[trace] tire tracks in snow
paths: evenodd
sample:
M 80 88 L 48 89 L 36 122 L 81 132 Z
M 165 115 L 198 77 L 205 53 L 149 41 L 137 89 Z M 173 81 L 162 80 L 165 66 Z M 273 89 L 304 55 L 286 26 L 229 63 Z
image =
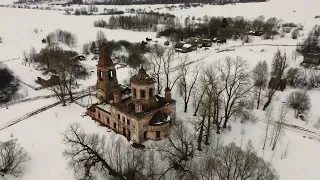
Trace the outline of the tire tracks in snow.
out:
M 306 138 L 313 140 L 314 140 L 319 143 L 320 143 L 320 134 L 318 134 L 315 132 L 309 130 L 303 129 L 297 129 L 297 128 L 292 126 L 292 125 L 286 123 L 282 123 L 284 129 L 294 132 L 304 135 L 303 137 Z M 268 124 L 268 123 L 273 126 L 277 126 L 279 122 L 275 122 L 275 121 L 268 122 L 268 120 L 264 119 L 263 119 L 256 117 L 257 121 L 258 121 Z
M 12 126 L 16 124 L 29 118 L 47 110 L 56 106 L 62 103 L 62 101 L 60 100 L 56 102 L 45 106 L 41 108 L 34 110 L 23 115 L 15 119 L 9 121 L 5 123 L 0 125 L 0 131 Z M 78 97 L 73 98 L 75 100 L 91 95 L 91 93 L 90 92 Z M 67 98 L 66 101 L 70 100 L 70 98 Z

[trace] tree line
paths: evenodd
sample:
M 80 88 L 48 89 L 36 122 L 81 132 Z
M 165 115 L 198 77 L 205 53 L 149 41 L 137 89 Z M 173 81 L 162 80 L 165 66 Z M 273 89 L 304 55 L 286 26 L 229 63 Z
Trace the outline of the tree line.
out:
M 221 37 L 238 39 L 239 38 L 244 38 L 244 35 L 251 31 L 257 31 L 262 32 L 263 38 L 268 39 L 272 39 L 276 35 L 280 33 L 278 31 L 280 27 L 280 20 L 274 17 L 266 20 L 264 16 L 260 16 L 253 20 L 246 20 L 244 17 L 240 16 L 234 18 L 228 17 L 210 17 L 206 16 L 198 19 L 204 21 L 204 23 L 194 23 L 195 17 L 188 16 L 184 20 L 184 24 L 179 26 L 172 27 L 168 27 L 164 30 L 159 32 L 159 36 L 174 37 L 178 37 L 174 39 L 178 39 L 188 37 L 202 36 L 209 37 Z
M 269 0 L 146 0 L 142 1 L 134 0 L 115 0 L 111 1 L 107 0 L 103 0 L 101 1 L 93 1 L 94 4 L 107 5 L 123 5 L 142 4 L 188 4 L 192 3 L 209 4 L 223 5 L 226 4 L 245 3 L 254 2 L 265 2 Z M 71 4 L 88 4 L 88 2 L 84 2 L 83 0 L 72 0 L 68 3 Z
M 142 31 L 152 31 L 156 32 L 159 24 L 173 24 L 175 20 L 175 19 L 172 15 L 158 14 L 154 13 L 154 14 L 145 13 L 147 14 L 139 14 L 132 16 L 111 16 L 107 22 L 103 20 L 99 20 L 94 22 L 94 26 L 96 27 L 100 27 L 112 29 L 120 29 L 118 28 L 124 29 Z

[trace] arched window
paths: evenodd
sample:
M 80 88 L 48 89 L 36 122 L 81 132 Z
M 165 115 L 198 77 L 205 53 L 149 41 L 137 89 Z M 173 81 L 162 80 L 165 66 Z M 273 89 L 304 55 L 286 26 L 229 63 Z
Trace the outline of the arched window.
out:
M 114 73 L 113 70 L 109 70 L 109 80 L 112 81 L 114 77 Z
M 128 105 L 128 109 L 131 110 L 133 110 L 134 112 L 135 108 L 135 105 L 133 103 L 129 103 Z
M 145 90 L 140 90 L 140 97 L 141 99 L 145 98 Z
M 101 70 L 99 70 L 98 73 L 98 79 L 101 81 L 103 78 L 103 74 Z
M 133 97 L 136 98 L 136 90 L 137 89 L 133 88 L 132 93 Z
M 153 88 L 150 88 L 149 91 L 149 97 L 153 97 Z

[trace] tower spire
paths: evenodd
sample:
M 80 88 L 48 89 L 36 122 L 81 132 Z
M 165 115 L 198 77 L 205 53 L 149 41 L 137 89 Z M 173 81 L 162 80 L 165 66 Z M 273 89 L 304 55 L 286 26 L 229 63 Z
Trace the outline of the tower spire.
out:
M 98 66 L 112 66 L 114 65 L 109 53 L 106 47 L 107 46 L 102 46 L 100 50 L 100 55 L 99 57 Z

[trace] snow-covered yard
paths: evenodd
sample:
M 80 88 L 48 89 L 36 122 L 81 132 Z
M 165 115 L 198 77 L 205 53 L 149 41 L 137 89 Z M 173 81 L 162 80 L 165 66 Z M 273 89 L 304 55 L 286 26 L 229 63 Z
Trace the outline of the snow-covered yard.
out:
M 93 21 L 103 18 L 107 20 L 109 16 L 69 16 L 63 15 L 63 11 L 47 11 L 6 8 L 0 8 L 0 21 L 2 25 L 0 29 L 0 36 L 4 42 L 0 44 L 0 60 L 10 68 L 23 82 L 34 85 L 37 77 L 42 74 L 33 67 L 22 65 L 22 51 L 29 50 L 32 45 L 38 50 L 45 46 L 40 42 L 47 34 L 58 28 L 70 31 L 78 37 L 78 44 L 75 50 L 81 51 L 83 44 L 95 39 L 97 30 L 102 30 L 106 35 L 108 40 L 125 40 L 138 43 L 147 37 L 155 39 L 156 33 L 150 32 L 136 32 L 125 30 L 112 30 L 93 27 Z M 109 138 L 113 136 L 119 136 L 105 128 L 100 126 L 89 118 L 81 116 L 86 109 L 74 103 L 65 107 L 59 105 L 37 115 L 31 117 L 0 131 L 0 143 L 16 137 L 21 144 L 29 153 L 32 159 L 26 173 L 21 179 L 26 180 L 40 180 L 44 179 L 51 180 L 70 180 L 74 179 L 72 171 L 66 168 L 68 164 L 61 154 L 66 147 L 62 144 L 62 132 L 73 122 L 79 122 L 87 132 L 96 132 Z M 232 130 L 221 135 L 224 143 L 235 142 L 239 145 L 243 137 L 246 141 L 251 139 L 259 155 L 264 157 L 265 161 L 270 161 L 280 175 L 280 180 L 319 180 L 320 176 L 318 169 L 320 142 L 302 137 L 306 134 L 288 129 L 274 152 L 267 148 L 262 152 L 263 136 L 266 124 L 260 121 L 242 124 L 237 119 L 232 125 Z M 192 16 L 201 17 L 205 15 L 212 16 L 243 16 L 247 18 L 255 18 L 261 15 L 280 18 L 287 22 L 302 23 L 306 29 L 302 32 L 306 35 L 315 24 L 320 24 L 320 19 L 314 19 L 314 15 L 319 15 L 320 0 L 272 0 L 268 2 L 218 6 L 206 6 L 169 12 L 181 17 Z M 301 56 L 295 61 L 291 61 L 291 53 L 295 50 L 296 46 L 269 46 L 273 45 L 293 45 L 303 40 L 304 36 L 298 38 L 298 40 L 292 40 L 288 34 L 286 38 L 271 40 L 262 40 L 256 37 L 251 44 L 244 45 L 239 41 L 230 41 L 225 45 L 219 47 L 215 45 L 206 52 L 199 50 L 188 54 L 189 59 L 199 65 L 204 66 L 222 60 L 227 56 L 234 57 L 239 56 L 248 61 L 252 69 L 258 61 L 265 60 L 270 65 L 273 57 L 278 48 L 288 54 L 290 67 L 297 66 L 302 60 Z M 57 99 L 50 98 L 15 104 L 8 108 L 0 107 L 0 126 L 25 114 L 57 101 Z M 300 126 L 319 133 L 313 126 L 320 117 L 319 106 L 320 93 L 319 89 L 308 91 L 312 105 L 305 122 L 294 118 L 293 111 L 289 109 L 286 123 Z M 83 62 L 92 74 L 88 79 L 78 82 L 85 88 L 96 83 L 96 61 L 90 59 Z M 284 92 L 277 92 L 273 105 L 276 113 L 289 94 L 293 89 L 288 87 Z M 37 91 L 22 85 L 28 92 L 26 98 L 52 94 L 49 90 L 41 90 Z M 123 83 L 129 79 L 129 68 L 122 68 L 117 70 L 118 82 Z M 172 96 L 178 100 L 177 111 L 177 117 L 188 117 L 183 111 L 183 102 L 175 92 Z M 280 158 L 289 142 L 288 155 L 284 160 Z M 265 113 L 261 110 L 254 111 L 258 117 L 263 117 Z M 97 101 L 87 97 L 77 102 Z M 218 52 L 218 50 L 231 49 L 231 51 Z M 38 33 L 33 32 L 35 28 L 39 29 Z M 120 9 L 128 6 L 116 6 Z M 113 6 L 98 6 L 101 8 Z M 10 0 L 1 3 L 10 3 Z M 149 6 L 153 9 L 158 6 Z M 138 9 L 140 6 L 132 6 Z M 164 38 L 158 42 L 164 42 Z M 163 10 L 159 12 L 168 12 Z

